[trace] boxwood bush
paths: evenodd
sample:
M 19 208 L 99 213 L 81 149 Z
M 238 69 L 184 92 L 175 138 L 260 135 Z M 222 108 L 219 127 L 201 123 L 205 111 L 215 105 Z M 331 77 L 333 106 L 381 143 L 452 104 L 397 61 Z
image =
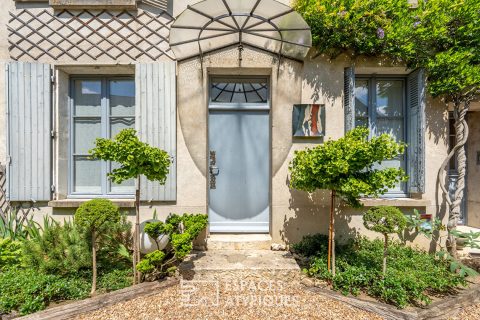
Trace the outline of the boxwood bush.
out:
M 409 305 L 428 305 L 431 301 L 431 296 L 436 295 L 446 294 L 460 286 L 466 285 L 465 277 L 450 271 L 448 262 L 437 258 L 433 255 L 419 249 L 406 246 L 398 242 L 391 242 L 388 248 L 388 266 L 385 276 L 382 272 L 383 244 L 381 240 L 369 240 L 365 238 L 359 238 L 337 247 L 337 257 L 336 274 L 334 278 L 327 268 L 327 239 L 324 235 L 307 236 L 299 243 L 292 247 L 299 254 L 310 256 L 308 264 L 304 270 L 308 275 L 331 282 L 333 289 L 341 292 L 346 295 L 350 294 L 358 295 L 361 291 L 382 301 L 403 308 Z

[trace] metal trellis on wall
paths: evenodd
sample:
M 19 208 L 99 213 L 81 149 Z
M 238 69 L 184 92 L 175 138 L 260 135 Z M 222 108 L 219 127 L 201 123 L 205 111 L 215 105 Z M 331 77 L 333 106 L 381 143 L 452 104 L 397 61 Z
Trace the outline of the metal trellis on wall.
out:
M 80 59 L 97 60 L 101 58 L 113 60 L 123 59 L 151 61 L 157 61 L 163 56 L 175 61 L 174 55 L 169 46 L 169 39 L 170 27 L 175 19 L 165 11 L 158 14 L 142 10 L 136 12 L 124 11 L 64 10 L 56 12 L 48 9 L 24 9 L 11 12 L 8 26 L 10 55 L 13 60 L 25 59 L 57 61 L 63 59 L 76 61 Z

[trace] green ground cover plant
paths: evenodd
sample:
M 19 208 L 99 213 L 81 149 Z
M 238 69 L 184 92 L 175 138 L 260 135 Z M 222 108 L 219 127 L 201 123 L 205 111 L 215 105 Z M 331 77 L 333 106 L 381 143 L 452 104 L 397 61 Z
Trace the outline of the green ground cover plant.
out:
M 431 296 L 450 293 L 460 286 L 466 286 L 466 277 L 450 269 L 449 262 L 419 249 L 406 246 L 399 242 L 393 241 L 388 244 L 388 265 L 385 275 L 382 271 L 382 264 L 384 249 L 384 243 L 380 240 L 369 240 L 365 238 L 357 238 L 344 245 L 337 246 L 337 271 L 334 277 L 327 267 L 327 259 L 328 237 L 319 234 L 305 237 L 302 241 L 292 246 L 295 252 L 309 257 L 308 262 L 303 271 L 310 276 L 325 280 L 331 283 L 333 288 L 345 294 L 357 295 L 363 292 L 384 302 L 403 308 L 409 305 L 424 306 L 431 302 Z
M 66 300 L 82 299 L 89 296 L 91 290 L 93 273 L 92 268 L 92 244 L 91 229 L 87 228 L 81 223 L 75 223 L 71 221 L 57 222 L 47 216 L 41 225 L 28 219 L 21 228 L 21 236 L 17 236 L 15 241 L 10 238 L 0 238 L 0 315 L 15 312 L 26 314 L 45 309 L 50 303 Z M 132 226 L 126 219 L 125 215 L 120 215 L 115 207 L 115 217 L 118 213 L 118 219 L 110 219 L 110 204 L 102 207 L 108 209 L 109 214 L 100 220 L 108 218 L 105 224 L 109 227 L 102 229 L 102 237 L 95 237 L 96 241 L 98 269 L 98 292 L 106 292 L 121 289 L 133 284 L 133 275 L 131 262 L 132 240 L 131 230 Z M 13 228 L 9 228 L 5 234 L 12 234 Z M 20 229 L 13 224 L 16 231 Z M 6 225 L 13 225 L 8 221 Z
M 66 276 L 54 274 L 50 274 L 30 268 L 11 268 L 0 271 L 0 315 L 9 313 L 16 311 L 23 315 L 31 313 L 45 309 L 50 303 L 68 300 L 77 300 L 89 297 L 91 288 L 91 272 L 81 272 L 76 275 L 70 275 Z M 98 282 L 98 292 L 107 292 L 121 289 L 132 285 L 132 273 L 131 269 L 115 269 L 104 272 L 100 270 Z

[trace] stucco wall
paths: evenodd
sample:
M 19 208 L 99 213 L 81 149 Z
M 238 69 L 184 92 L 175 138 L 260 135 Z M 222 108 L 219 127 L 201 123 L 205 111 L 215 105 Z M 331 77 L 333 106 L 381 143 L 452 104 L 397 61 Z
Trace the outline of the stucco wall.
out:
M 207 157 L 207 83 L 210 74 L 245 74 L 268 75 L 271 80 L 272 103 L 271 107 L 272 167 L 271 208 L 271 235 L 274 241 L 296 242 L 306 233 L 327 232 L 328 223 L 329 193 L 317 192 L 312 195 L 288 189 L 288 166 L 295 150 L 322 143 L 322 139 L 306 140 L 292 139 L 291 124 L 292 105 L 296 103 L 318 103 L 326 105 L 326 138 L 336 139 L 344 134 L 343 85 L 344 67 L 354 64 L 358 73 L 408 74 L 402 66 L 394 66 L 385 61 L 366 59 L 351 61 L 346 57 L 342 56 L 332 61 L 322 56 L 307 60 L 303 63 L 282 59 L 279 66 L 277 56 L 245 47 L 242 64 L 239 68 L 238 50 L 234 47 L 205 55 L 201 64 L 199 59 L 191 59 L 178 63 L 177 72 L 177 180 L 178 190 L 176 202 L 143 206 L 141 210 L 142 219 L 151 218 L 155 209 L 160 217 L 164 217 L 170 212 L 206 213 L 207 209 L 208 195 L 206 176 Z M 56 109 L 59 135 L 55 143 L 55 181 L 58 189 L 57 198 L 66 198 L 66 152 L 65 147 L 68 137 L 64 119 L 68 88 L 67 82 L 69 75 L 81 73 L 133 73 L 133 59 L 123 58 L 117 60 L 84 58 L 75 62 L 64 57 L 59 62 L 46 57 L 41 61 L 57 65 Z M 419 210 L 445 218 L 444 201 L 436 183 L 437 171 L 447 152 L 447 116 L 446 109 L 442 102 L 429 99 L 426 111 L 426 192 L 421 197 L 427 205 L 422 204 Z M 360 212 L 340 207 L 337 222 L 337 235 L 344 238 L 357 233 L 373 235 L 364 230 Z M 8 41 L 0 41 L 0 124 L 5 122 L 4 84 L 4 64 L 9 58 Z M 41 219 L 44 214 L 53 214 L 54 218 L 62 219 L 72 214 L 74 209 L 49 208 L 44 204 L 38 204 L 37 219 Z M 9 19 L 9 10 L 17 10 L 13 1 L 8 0 L 0 13 L 0 39 L 7 39 L 6 23 Z M 0 162 L 5 163 L 5 127 L 0 125 Z M 172 5 L 174 15 L 179 14 L 187 5 L 197 1 L 175 0 Z M 34 4 L 17 4 L 18 8 L 41 7 L 46 5 Z M 413 205 L 404 203 L 405 213 L 411 213 Z M 475 181 L 469 173 L 471 183 Z M 469 146 L 469 153 L 475 149 Z M 419 242 L 427 243 L 419 238 Z
M 409 71 L 400 66 L 391 65 L 388 61 L 371 59 L 358 59 L 352 62 L 346 57 L 342 56 L 332 61 L 325 57 L 321 56 L 312 60 L 306 60 L 302 72 L 302 103 L 315 103 L 326 104 L 326 139 L 336 139 L 344 135 L 343 84 L 344 67 L 355 65 L 356 74 L 375 74 L 406 75 Z M 289 189 L 286 183 L 288 176 L 288 163 L 292 159 L 294 150 L 301 149 L 308 145 L 300 141 L 295 141 L 284 163 L 273 179 L 273 211 L 272 238 L 287 241 L 299 241 L 301 234 L 321 231 L 326 233 L 328 229 L 329 194 L 325 192 L 318 192 L 313 195 Z M 447 117 L 446 106 L 440 101 L 429 98 L 426 107 L 426 183 L 425 194 L 416 196 L 427 201 L 422 201 L 422 205 L 416 207 L 421 212 L 437 215 L 446 222 L 445 209 L 441 193 L 436 183 L 436 177 L 438 169 L 447 153 L 446 129 Z M 338 211 L 336 226 L 339 238 L 344 238 L 356 234 L 377 236 L 363 227 L 362 210 L 354 210 L 342 207 Z M 402 209 L 406 214 L 411 214 L 415 205 L 409 205 L 400 200 L 396 203 L 402 205 Z M 419 236 L 416 243 L 428 245 L 428 241 Z
M 480 151 L 480 111 L 468 113 L 469 139 L 467 145 L 467 200 L 467 222 L 468 226 L 480 228 L 480 193 L 478 189 L 480 180 L 480 165 L 477 161 L 477 156 Z

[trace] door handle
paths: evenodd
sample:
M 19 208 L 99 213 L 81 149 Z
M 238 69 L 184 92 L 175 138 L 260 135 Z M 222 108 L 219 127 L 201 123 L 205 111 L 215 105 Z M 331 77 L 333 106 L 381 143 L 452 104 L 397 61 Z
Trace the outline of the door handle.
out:
M 210 152 L 210 161 L 209 165 L 210 179 L 209 183 L 210 189 L 216 189 L 216 175 L 220 174 L 219 173 L 219 169 L 216 165 L 216 152 L 212 150 Z
M 215 166 L 210 166 L 210 173 L 213 175 L 218 175 L 219 173 L 219 168 Z

